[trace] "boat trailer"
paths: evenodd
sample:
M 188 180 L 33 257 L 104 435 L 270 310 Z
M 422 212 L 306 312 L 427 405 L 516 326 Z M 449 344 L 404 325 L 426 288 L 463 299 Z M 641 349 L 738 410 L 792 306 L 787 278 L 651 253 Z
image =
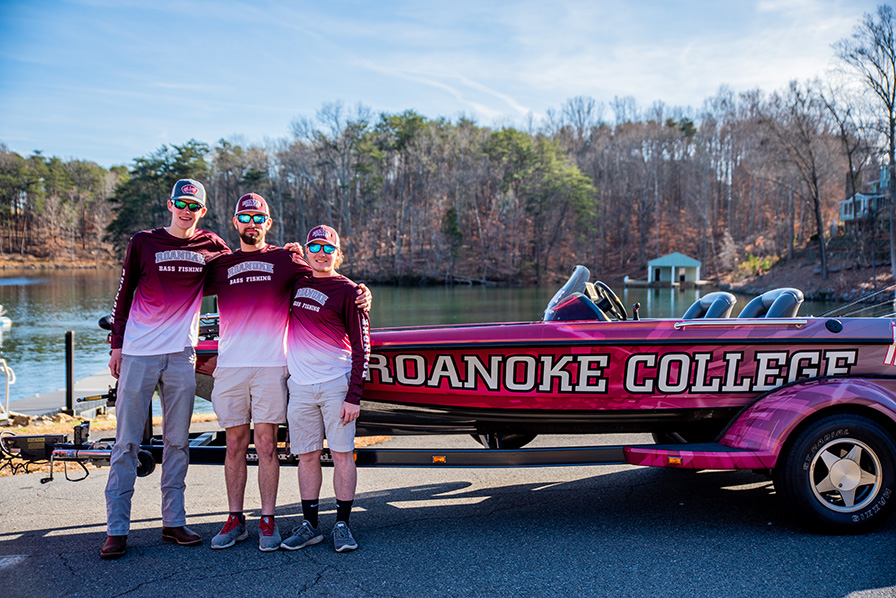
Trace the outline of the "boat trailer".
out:
M 583 447 L 499 449 L 486 448 L 458 449 L 397 449 L 359 448 L 354 450 L 355 464 L 360 467 L 415 467 L 472 468 L 531 467 L 626 464 L 623 446 L 587 446 Z M 75 462 L 85 472 L 82 478 L 70 478 L 66 469 L 65 476 L 68 481 L 80 481 L 90 474 L 85 465 L 90 463 L 98 467 L 109 466 L 114 439 L 89 440 L 89 421 L 75 426 L 73 440 L 62 434 L 24 435 L 0 434 L 0 467 L 19 467 L 27 472 L 29 466 L 50 463 L 49 476 L 41 479 L 42 483 L 53 481 L 53 464 Z M 225 432 L 219 431 L 190 433 L 190 464 L 223 465 L 226 451 Z M 138 453 L 138 477 L 145 477 L 152 473 L 162 458 L 163 446 L 161 437 L 155 436 L 144 440 Z M 278 457 L 281 465 L 294 466 L 298 465 L 298 457 L 289 452 L 285 427 L 281 427 L 278 445 Z M 257 465 L 258 459 L 254 446 L 250 444 L 246 457 L 247 465 Z M 331 466 L 333 462 L 330 452 L 324 448 L 321 457 L 322 465 Z

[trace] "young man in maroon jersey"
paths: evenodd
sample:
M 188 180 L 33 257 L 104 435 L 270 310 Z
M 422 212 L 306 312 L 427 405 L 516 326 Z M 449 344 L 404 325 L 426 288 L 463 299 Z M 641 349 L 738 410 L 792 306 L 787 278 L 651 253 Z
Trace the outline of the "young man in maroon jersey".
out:
M 313 271 L 313 277 L 299 280 L 294 287 L 287 338 L 289 402 L 288 413 L 291 451 L 299 456 L 298 476 L 304 520 L 281 545 L 285 549 L 296 550 L 321 541 L 323 537 L 319 530 L 318 506 L 322 477 L 320 458 L 325 435 L 333 458 L 337 513 L 332 535 L 334 549 L 338 552 L 354 551 L 358 546 L 349 529 L 348 524 L 356 487 L 356 470 L 353 457 L 355 424 L 360 412 L 360 397 L 370 355 L 369 322 L 366 312 L 359 310 L 352 299 L 356 293 L 357 285 L 336 271 L 342 260 L 338 234 L 331 227 L 322 225 L 310 230 L 306 244 L 306 258 Z
M 129 242 L 118 293 L 115 302 L 111 339 L 112 349 L 109 365 L 112 375 L 119 380 L 116 407 L 117 431 L 111 457 L 111 468 L 105 492 L 107 511 L 107 538 L 101 551 L 101 558 L 112 559 L 125 555 L 130 523 L 131 502 L 138 463 L 137 456 L 154 390 L 158 386 L 163 414 L 162 507 L 162 539 L 184 546 L 201 545 L 201 538 L 187 527 L 184 502 L 185 479 L 189 458 L 188 436 L 195 395 L 195 348 L 206 263 L 229 251 L 223 240 L 213 233 L 197 229 L 198 222 L 206 213 L 206 192 L 200 182 L 183 178 L 175 184 L 167 204 L 171 217 L 170 226 L 136 233 Z
M 259 523 L 259 549 L 272 552 L 280 547 L 281 537 L 274 520 L 279 474 L 279 462 L 276 445 L 278 425 L 286 421 L 287 392 L 286 381 L 287 376 L 285 339 L 289 313 L 290 293 L 297 279 L 311 275 L 311 269 L 300 254 L 266 243 L 265 238 L 272 225 L 268 204 L 262 196 L 248 192 L 237 201 L 233 222 L 240 238 L 240 250 L 214 261 L 209 271 L 207 292 L 217 292 L 219 315 L 219 345 L 212 402 L 219 421 L 226 432 L 225 477 L 230 515 L 223 528 L 210 542 L 213 549 L 225 549 L 248 537 L 243 510 L 247 474 L 246 455 L 251 436 L 250 422 L 254 422 L 254 442 L 258 458 L 258 477 L 262 516 Z M 358 302 L 369 307 L 369 294 L 357 298 Z

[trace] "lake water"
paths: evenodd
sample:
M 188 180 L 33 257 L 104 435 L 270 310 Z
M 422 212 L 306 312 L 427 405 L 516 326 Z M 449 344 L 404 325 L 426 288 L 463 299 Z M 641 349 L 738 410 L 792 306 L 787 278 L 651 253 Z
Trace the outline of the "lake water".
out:
M 16 373 L 17 381 L 10 389 L 10 402 L 65 387 L 65 331 L 74 331 L 75 344 L 74 375 L 77 380 L 103 370 L 108 362 L 107 333 L 97 326 L 98 318 L 110 313 L 119 281 L 119 270 L 94 270 L 6 272 L 0 275 L 0 302 L 13 322 L 12 329 L 2 334 L 2 356 Z M 372 327 L 379 327 L 503 321 L 532 321 L 541 319 L 544 309 L 556 290 L 552 287 L 503 288 L 479 286 L 395 287 L 372 287 L 374 303 L 371 315 Z M 642 317 L 679 317 L 696 298 L 714 289 L 670 289 L 624 288 L 621 281 L 606 280 L 627 307 L 640 301 Z M 833 305 L 806 303 L 800 310 L 801 314 L 819 314 Z M 751 297 L 739 296 L 735 314 Z M 208 403 L 198 401 L 198 409 L 207 410 Z

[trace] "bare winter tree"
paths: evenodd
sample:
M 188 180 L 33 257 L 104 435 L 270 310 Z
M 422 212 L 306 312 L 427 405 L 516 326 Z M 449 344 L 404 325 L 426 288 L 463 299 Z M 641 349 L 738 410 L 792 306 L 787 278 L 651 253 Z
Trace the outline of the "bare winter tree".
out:
M 827 111 L 817 91 L 817 84 L 810 84 L 804 87 L 793 81 L 783 95 L 776 93 L 761 108 L 761 122 L 771 141 L 780 150 L 782 158 L 796 170 L 813 211 L 819 247 L 819 257 L 822 278 L 827 278 L 828 270 L 822 211 L 822 196 L 823 180 L 830 171 L 828 160 L 832 135 Z
M 862 83 L 867 92 L 876 100 L 878 119 L 878 129 L 885 139 L 889 169 L 888 202 L 891 271 L 896 279 L 896 35 L 894 31 L 894 9 L 887 5 L 879 5 L 876 14 L 866 13 L 851 37 L 839 41 L 834 47 L 839 57 Z
M 853 214 L 858 213 L 856 204 L 863 171 L 870 162 L 872 157 L 870 144 L 866 132 L 867 128 L 861 120 L 855 107 L 859 105 L 859 101 L 851 95 L 850 90 L 840 87 L 830 87 L 820 92 L 820 98 L 832 117 L 836 126 L 842 154 L 847 163 L 847 170 L 845 192 L 846 197 L 853 197 Z M 874 252 L 873 225 L 869 231 L 864 220 L 858 220 L 849 228 L 851 253 L 854 265 L 858 265 L 864 261 L 869 248 Z M 873 257 L 870 264 L 874 268 Z

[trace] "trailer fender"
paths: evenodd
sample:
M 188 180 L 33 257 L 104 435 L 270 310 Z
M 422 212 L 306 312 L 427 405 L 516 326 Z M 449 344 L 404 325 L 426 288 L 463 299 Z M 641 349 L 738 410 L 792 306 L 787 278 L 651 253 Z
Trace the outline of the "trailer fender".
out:
M 846 378 L 825 378 L 789 385 L 765 395 L 747 408 L 732 422 L 722 435 L 719 444 L 737 450 L 748 451 L 760 459 L 764 468 L 774 469 L 784 444 L 800 423 L 825 410 L 841 407 L 861 407 L 879 412 L 892 422 L 896 422 L 896 379 Z
M 694 469 L 773 469 L 788 438 L 801 423 L 814 415 L 832 408 L 857 407 L 875 410 L 896 423 L 896 379 L 844 378 L 824 378 L 792 384 L 775 390 L 763 396 L 742 411 L 728 426 L 718 441 L 713 443 L 625 446 L 624 451 L 626 461 L 632 465 Z

